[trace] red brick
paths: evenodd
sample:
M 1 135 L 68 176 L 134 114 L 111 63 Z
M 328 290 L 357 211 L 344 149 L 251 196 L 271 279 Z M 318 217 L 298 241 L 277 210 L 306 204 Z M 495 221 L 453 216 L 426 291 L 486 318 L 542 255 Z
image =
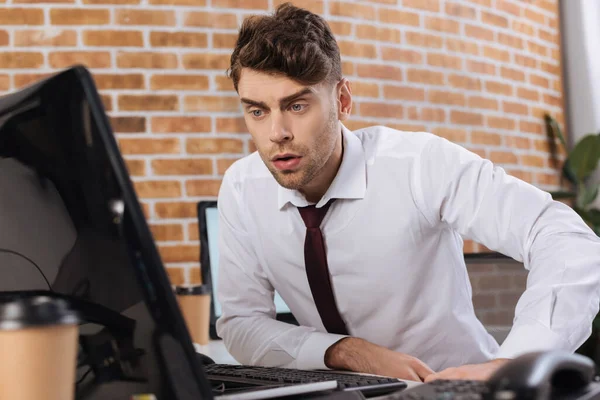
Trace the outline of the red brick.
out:
M 6 91 L 10 89 L 10 76 L 8 75 L 3 74 L 1 75 L 0 76 L 0 91 Z
M 329 10 L 331 15 L 336 16 L 349 17 L 359 19 L 365 19 L 371 21 L 375 20 L 376 16 L 376 10 L 373 6 L 358 4 L 354 4 L 351 8 L 346 3 L 337 1 L 333 1 L 329 3 Z
M 190 158 L 186 159 L 156 159 L 151 161 L 152 169 L 155 175 L 207 175 L 212 174 L 212 160 L 208 159 L 195 159 Z
M 317 14 L 323 14 L 324 10 L 324 7 L 323 0 L 303 0 L 301 4 L 301 7 L 310 11 Z M 289 1 L 287 0 L 274 0 L 273 3 L 273 7 L 276 7 L 284 3 Z
M 374 44 L 362 43 L 358 43 L 355 41 L 350 41 L 338 40 L 338 44 L 342 57 L 357 57 L 373 59 L 377 57 L 377 52 L 376 48 Z
M 50 52 L 48 59 L 49 65 L 53 68 L 65 68 L 75 64 L 82 64 L 90 68 L 107 68 L 111 66 L 110 52 L 75 51 L 73 52 Z
M 458 70 L 462 69 L 462 58 L 440 53 L 428 53 L 427 57 L 427 61 L 428 65 L 432 66 L 445 68 L 452 69 L 458 69 Z
M 29 73 L 25 74 L 14 74 L 14 87 L 18 89 L 38 81 L 49 76 L 51 73 L 36 73 L 34 74 Z
M 175 11 L 159 10 L 124 9 L 115 9 L 115 19 L 117 24 L 124 25 L 139 25 L 162 26 L 175 26 L 176 22 Z
M 382 59 L 386 61 L 396 61 L 409 64 L 422 64 L 422 56 L 420 52 L 390 47 L 382 47 L 381 49 Z M 365 57 L 368 58 L 376 58 L 374 57 Z
M 177 32 L 150 32 L 150 44 L 154 47 L 191 47 L 198 48 L 207 47 L 208 43 L 207 33 Z
M 187 227 L 188 237 L 190 241 L 199 241 L 199 230 L 198 223 L 195 222 L 187 224 Z
M 360 115 L 368 117 L 389 118 L 401 119 L 403 116 L 403 109 L 402 105 L 398 104 L 380 103 L 373 103 L 363 102 L 359 104 L 360 111 Z
M 209 84 L 208 76 L 202 75 L 167 75 L 161 74 L 151 76 L 150 81 L 150 88 L 153 90 L 208 90 Z
M 454 124 L 477 125 L 483 125 L 483 116 L 477 113 L 452 110 L 450 114 L 450 122 Z
M 460 31 L 460 25 L 458 22 L 451 19 L 434 17 L 425 17 L 425 27 L 429 30 L 438 31 L 440 32 L 458 34 Z
M 510 175 L 515 177 L 521 180 L 531 183 L 533 182 L 533 174 L 530 172 L 518 170 L 514 170 L 508 169 L 505 171 Z
M 0 30 L 0 46 L 8 46 L 9 42 L 9 36 L 8 32 L 4 30 Z
M 468 102 L 468 108 L 477 108 L 494 110 L 498 110 L 498 102 L 496 99 L 488 98 L 480 96 L 470 96 Z
M 466 36 L 488 41 L 494 41 L 494 31 L 486 28 L 482 28 L 478 26 L 472 25 L 464 25 L 464 29 Z
M 548 63 L 544 61 L 541 61 L 541 69 L 544 71 L 554 75 L 560 75 L 561 71 L 559 66 L 561 65 Z
M 129 175 L 138 177 L 147 175 L 146 174 L 145 160 L 135 159 L 125 159 L 126 167 L 129 174 Z
M 538 31 L 539 38 L 544 41 L 546 41 L 553 44 L 559 44 L 559 36 L 556 34 L 540 28 Z
M 549 185 L 556 186 L 560 185 L 560 177 L 555 174 L 541 173 L 536 173 L 535 175 L 537 183 L 540 185 Z
M 235 112 L 240 111 L 240 102 L 238 96 L 229 96 L 225 97 L 221 96 L 186 96 L 184 100 L 184 111 L 191 112 L 207 111 L 216 112 Z
M 197 11 L 191 11 L 184 14 L 184 26 L 203 27 L 225 29 L 235 29 L 237 26 L 237 18 L 235 14 L 227 13 L 220 13 Z
M 485 74 L 496 75 L 496 66 L 495 64 L 483 62 L 479 61 L 467 60 L 467 70 L 474 73 Z
M 506 151 L 491 151 L 489 155 L 489 159 L 494 163 L 507 164 L 517 164 L 518 162 L 517 156 L 514 153 Z
M 126 139 L 119 139 L 119 144 L 122 154 L 176 154 L 180 153 L 180 144 L 178 139 L 174 138 L 159 139 L 155 138 L 149 139 L 144 138 Z
M 550 81 L 546 78 L 537 75 L 531 74 L 529 76 L 529 80 L 531 84 L 537 86 L 545 88 L 550 88 Z
M 174 111 L 178 109 L 178 100 L 177 96 L 173 95 L 119 95 L 118 100 L 118 106 L 120 111 Z
M 163 263 L 188 262 L 193 261 L 198 261 L 199 255 L 199 245 L 178 245 L 174 246 L 159 246 L 158 250 L 162 259 Z M 166 271 L 173 269 L 173 267 L 169 267 Z
M 356 26 L 356 37 L 359 39 L 375 40 L 381 42 L 388 42 L 401 43 L 401 30 L 392 28 L 378 27 L 370 25 L 362 24 Z M 349 23 L 343 23 L 348 25 L 343 32 L 347 35 L 349 35 L 348 28 L 351 30 L 352 25 Z M 340 30 L 338 27 L 338 31 Z
M 351 84 L 351 88 L 352 90 L 353 96 L 358 97 L 379 97 L 379 88 L 377 83 L 370 83 L 366 82 L 356 81 Z
M 353 63 L 349 61 L 342 61 L 342 74 L 345 75 L 350 76 L 354 75 L 354 63 Z
M 221 180 L 212 180 L 207 179 L 203 180 L 190 180 L 185 183 L 186 193 L 189 196 L 217 196 L 218 194 L 221 183 Z
M 169 279 L 169 283 L 172 285 L 182 285 L 186 283 L 185 275 L 185 271 L 184 268 L 180 267 L 168 267 L 164 269 L 167 274 Z
M 481 5 L 488 7 L 491 7 L 492 1 L 493 0 L 468 0 L 469 2 Z
M 193 202 L 156 202 L 155 207 L 156 215 L 160 218 L 170 219 L 175 218 L 181 219 L 186 218 L 197 218 L 197 202 L 195 201 Z
M 423 88 L 419 88 L 403 86 L 384 85 L 384 97 L 386 98 L 403 100 L 412 101 L 425 101 L 425 91 Z
M 146 131 L 146 117 L 111 117 L 110 122 L 114 132 L 121 133 L 140 133 Z
M 481 15 L 482 20 L 483 24 L 488 25 L 492 25 L 497 26 L 503 28 L 508 28 L 508 19 L 505 17 L 494 12 L 491 12 L 483 11 Z
M 123 5 L 127 5 L 140 4 L 140 0 L 83 0 L 83 4 L 106 4 Z
M 37 46 L 43 46 L 54 47 L 67 46 L 72 47 L 77 45 L 77 33 L 73 30 L 60 30 L 50 33 L 44 30 L 23 30 L 14 32 L 14 46 L 20 47 Z
M 442 37 L 435 35 L 425 34 L 414 32 L 406 32 L 405 35 L 407 44 L 414 46 L 429 48 L 442 48 L 443 44 L 443 40 Z
M 232 158 L 234 159 L 226 158 L 221 158 L 217 160 L 217 174 L 219 175 L 223 175 L 226 171 L 234 162 L 238 160 L 238 158 Z
M 44 12 L 42 9 L 26 8 L 13 8 L 12 6 L 8 8 L 3 8 L 0 14 L 0 25 L 44 25 Z
M 96 85 L 100 90 L 123 89 L 145 89 L 144 78 L 142 74 L 133 73 L 131 74 L 94 74 L 94 78 Z
M 466 106 L 466 99 L 464 94 L 460 93 L 451 92 L 438 90 L 428 90 L 428 102 L 435 104 L 444 104 L 460 106 Z
M 530 147 L 530 139 L 525 137 L 515 136 L 504 136 L 505 144 L 507 147 L 523 149 L 529 149 Z
M 448 82 L 452 87 L 478 91 L 481 90 L 481 80 L 478 78 L 462 75 L 452 74 L 448 76 Z
M 222 133 L 247 133 L 248 131 L 244 120 L 241 116 L 240 118 L 216 118 L 216 128 L 217 132 Z
M 102 103 L 105 111 L 109 112 L 113 110 L 113 97 L 109 94 L 100 94 L 101 100 Z
M 336 38 L 340 36 L 348 36 L 352 34 L 353 24 L 349 22 L 341 21 L 328 21 L 328 24 L 332 32 Z M 357 37 L 365 39 L 364 35 L 359 35 L 360 28 L 363 28 L 362 32 L 365 32 L 365 29 L 376 29 L 375 27 L 368 25 L 358 25 L 357 28 Z M 375 38 L 371 40 L 376 40 Z
M 489 46 L 484 46 L 483 49 L 483 56 L 487 58 L 492 59 L 503 62 L 510 62 L 510 54 L 508 51 Z
M 446 113 L 444 109 L 437 108 L 421 107 L 412 106 L 407 109 L 407 114 L 409 119 L 414 120 L 418 120 L 432 122 L 446 122 Z
M 493 146 L 497 146 L 501 145 L 502 141 L 502 136 L 498 134 L 481 131 L 471 131 L 471 144 L 477 144 Z
M 476 8 L 468 6 L 458 2 L 450 2 L 445 4 L 445 10 L 446 14 L 456 17 L 462 18 L 475 19 L 476 17 Z
M 172 69 L 177 68 L 178 64 L 177 57 L 175 54 L 171 53 L 135 52 L 117 52 L 117 68 L 133 68 L 156 69 Z
M 552 95 L 546 94 L 544 94 L 543 97 L 544 103 L 557 107 L 562 107 L 563 105 L 562 100 L 560 97 Z
M 0 68 L 12 69 L 27 68 L 39 68 L 43 66 L 44 60 L 43 54 L 35 52 L 4 52 L 0 52 Z
M 436 127 L 431 132 L 436 135 L 447 139 L 453 142 L 467 142 L 467 131 L 462 129 L 456 128 Z
M 154 180 L 152 181 L 138 181 L 134 182 L 135 190 L 139 197 L 146 198 L 171 198 L 180 197 L 182 194 L 180 181 L 160 181 Z
M 544 128 L 544 126 L 542 122 L 537 122 L 520 121 L 519 126 L 519 130 L 523 132 L 538 134 L 542 135 Z
M 505 113 L 514 114 L 527 115 L 528 113 L 528 106 L 521 103 L 517 103 L 504 101 L 503 104 L 503 110 Z
M 241 9 L 268 10 L 268 0 L 212 0 L 212 7 L 227 8 Z
M 188 133 L 211 132 L 211 121 L 210 117 L 194 117 L 174 116 L 172 117 L 152 117 L 151 122 L 151 131 L 155 133 Z
M 515 69 L 502 66 L 501 69 L 501 76 L 504 78 L 513 80 L 518 81 L 525 81 L 525 74 L 519 69 Z
M 522 39 L 516 36 L 500 32 L 498 34 L 498 42 L 501 44 L 521 50 L 522 50 L 524 46 L 523 41 Z
M 510 130 L 514 130 L 516 126 L 515 120 L 509 118 L 503 117 L 499 117 L 487 116 L 486 118 L 488 127 L 496 129 Z
M 477 43 L 472 42 L 464 40 L 452 38 L 446 38 L 445 40 L 446 44 L 446 48 L 450 51 L 475 55 L 479 55 L 479 47 Z
M 192 154 L 219 154 L 223 153 L 234 154 L 241 154 L 244 150 L 244 146 L 242 141 L 237 139 L 215 138 L 189 138 L 186 142 L 186 152 Z
M 544 14 L 533 11 L 531 8 L 525 8 L 524 13 L 525 18 L 530 20 L 538 24 L 545 25 L 546 23 L 546 19 L 544 15 Z
M 535 58 L 516 54 L 514 56 L 515 64 L 520 65 L 525 67 L 537 69 L 538 67 L 538 60 Z
M 184 54 L 182 57 L 183 65 L 185 69 L 209 69 L 224 70 L 228 68 L 230 64 L 230 54 L 199 53 L 197 54 Z
M 232 80 L 228 77 L 224 76 L 216 76 L 215 79 L 216 87 L 218 91 L 235 91 Z
M 426 131 L 426 129 L 425 125 L 419 124 L 394 123 L 387 123 L 386 125 L 393 129 L 400 130 L 398 131 L 417 132 L 422 132 Z M 366 126 L 371 126 L 376 125 L 376 123 L 370 123 Z
M 181 224 L 151 224 L 149 227 L 153 236 L 156 241 L 184 241 L 183 228 Z
M 420 26 L 420 18 L 419 14 L 411 12 L 401 11 L 393 9 L 380 8 L 378 16 L 379 21 L 386 23 L 397 25 Z M 348 4 L 344 4 L 344 7 L 351 8 L 346 5 Z M 368 19 L 372 20 L 371 18 Z
M 521 87 L 517 89 L 517 95 L 520 99 L 524 99 L 533 101 L 538 102 L 540 97 L 539 91 L 535 90 L 528 89 Z
M 497 9 L 511 14 L 518 17 L 521 16 L 522 12 L 522 8 L 516 3 L 504 0 L 497 0 L 496 3 L 496 7 Z
M 149 0 L 149 4 L 156 5 L 166 5 L 185 6 L 200 7 L 204 7 L 206 4 L 206 0 Z
M 528 41 L 527 43 L 528 47 L 528 51 L 531 53 L 534 53 L 545 57 L 548 56 L 548 49 L 546 46 L 540 45 L 532 41 Z
M 434 71 L 414 69 L 408 69 L 407 74 L 407 79 L 409 82 L 422 83 L 432 85 L 444 85 L 444 78 L 443 73 Z
M 104 25 L 110 23 L 110 11 L 106 9 L 92 9 L 77 8 L 73 9 L 50 9 L 50 22 L 54 25 Z
M 105 31 L 83 31 L 83 41 L 84 45 L 89 46 L 120 47 L 139 47 L 143 46 L 143 37 L 142 32 L 138 31 L 103 30 Z
M 525 35 L 534 36 L 535 34 L 535 28 L 530 24 L 526 22 L 517 20 L 513 20 L 511 23 L 511 29 L 514 31 L 525 34 Z
M 376 78 L 380 79 L 389 80 L 402 81 L 402 71 L 400 68 L 388 65 L 362 64 L 363 63 L 357 65 L 357 73 L 359 77 Z
M 213 48 L 220 48 L 233 49 L 237 42 L 238 36 L 237 34 L 223 33 L 213 32 L 213 36 L 212 40 L 213 44 Z
M 413 8 L 427 11 L 436 12 L 440 12 L 440 0 L 403 0 L 402 4 L 403 8 Z
M 545 165 L 545 157 L 543 157 L 532 155 L 521 155 L 520 157 L 522 165 L 534 167 L 543 168 Z

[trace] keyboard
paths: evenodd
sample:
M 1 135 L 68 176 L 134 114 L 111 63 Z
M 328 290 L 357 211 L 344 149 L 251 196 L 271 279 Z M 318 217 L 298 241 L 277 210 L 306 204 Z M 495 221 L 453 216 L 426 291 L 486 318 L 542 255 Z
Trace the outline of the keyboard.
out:
M 488 392 L 488 387 L 484 381 L 462 380 L 436 380 L 426 384 L 419 385 L 401 392 L 389 394 L 383 398 L 386 400 L 425 400 L 434 399 L 457 400 L 482 400 Z
M 208 379 L 214 382 L 232 383 L 263 386 L 282 384 L 300 384 L 327 381 L 338 381 L 338 389 L 346 391 L 359 391 L 367 397 L 383 395 L 406 388 L 406 383 L 398 379 L 384 377 L 327 371 L 301 370 L 284 368 L 234 365 L 222 364 L 210 364 L 204 366 Z

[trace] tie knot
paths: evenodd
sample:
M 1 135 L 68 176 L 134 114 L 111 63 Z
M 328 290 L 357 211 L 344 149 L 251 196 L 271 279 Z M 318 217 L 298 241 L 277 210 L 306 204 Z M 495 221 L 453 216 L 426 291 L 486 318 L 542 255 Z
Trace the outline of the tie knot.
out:
M 318 208 L 314 205 L 303 207 L 299 207 L 298 209 L 303 220 L 307 228 L 319 228 L 321 223 L 327 212 L 332 202 L 330 201 L 320 208 Z

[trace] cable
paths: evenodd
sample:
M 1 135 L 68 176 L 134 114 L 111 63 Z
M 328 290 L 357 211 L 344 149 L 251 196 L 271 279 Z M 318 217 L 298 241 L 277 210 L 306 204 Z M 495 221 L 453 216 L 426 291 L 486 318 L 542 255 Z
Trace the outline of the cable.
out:
M 18 252 L 12 250 L 0 248 L 0 252 L 2 252 L 19 256 L 30 262 L 39 271 L 46 283 L 50 291 L 53 291 L 51 286 L 48 280 L 45 275 L 37 264 L 32 260 L 28 257 Z

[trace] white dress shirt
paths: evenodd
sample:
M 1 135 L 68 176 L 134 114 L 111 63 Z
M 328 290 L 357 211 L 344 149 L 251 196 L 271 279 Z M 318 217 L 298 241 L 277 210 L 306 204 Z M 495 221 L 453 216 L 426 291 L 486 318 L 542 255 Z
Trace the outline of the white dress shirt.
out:
M 457 145 L 428 133 L 403 132 L 378 126 L 352 132 L 343 127 L 343 159 L 335 179 L 316 207 L 324 205 L 330 198 L 336 198 L 321 225 L 336 303 L 351 335 L 418 358 L 435 370 L 504 357 L 511 358 L 528 351 L 554 349 L 573 351 L 591 334 L 591 322 L 600 307 L 600 240 L 573 210 L 532 185 L 507 175 L 503 169 Z M 310 204 L 299 192 L 279 186 L 256 152 L 236 162 L 225 174 L 219 196 L 220 232 L 218 297 L 224 311 L 216 326 L 230 353 L 242 364 L 292 367 L 304 369 L 324 368 L 324 351 L 343 336 L 327 333 L 313 301 L 305 271 L 304 256 L 305 227 L 296 207 Z M 518 302 L 512 330 L 500 348 L 476 317 L 472 303 L 472 292 L 462 252 L 463 236 L 520 261 L 529 271 L 526 290 Z M 275 321 L 274 290 L 284 299 L 301 326 Z

